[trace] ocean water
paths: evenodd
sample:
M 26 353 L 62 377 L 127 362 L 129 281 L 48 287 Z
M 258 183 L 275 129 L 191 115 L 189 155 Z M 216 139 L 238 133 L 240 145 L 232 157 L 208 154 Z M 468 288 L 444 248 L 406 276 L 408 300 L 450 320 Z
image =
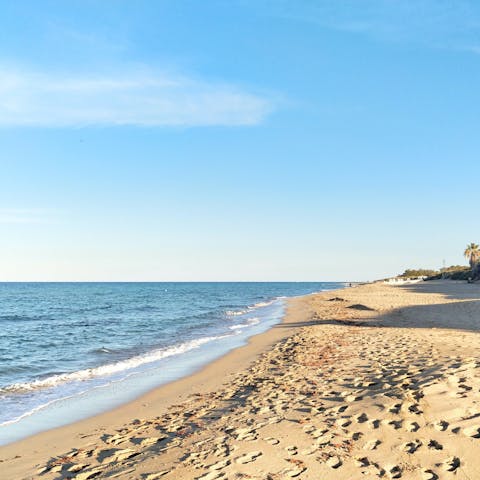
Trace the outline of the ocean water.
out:
M 4 444 L 38 432 L 90 416 L 130 400 L 155 387 L 188 374 L 232 349 L 245 344 L 250 336 L 264 331 L 280 321 L 284 313 L 285 298 L 344 287 L 343 283 L 320 282 L 316 283 L 0 283 L 0 444 Z

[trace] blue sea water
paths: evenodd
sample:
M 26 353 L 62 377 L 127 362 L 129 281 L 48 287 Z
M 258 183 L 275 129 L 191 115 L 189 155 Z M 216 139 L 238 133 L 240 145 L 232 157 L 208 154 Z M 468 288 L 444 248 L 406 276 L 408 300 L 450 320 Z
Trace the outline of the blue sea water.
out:
M 245 344 L 248 338 L 269 328 L 280 321 L 284 312 L 284 298 L 343 287 L 343 283 L 320 282 L 316 283 L 0 283 L 0 444 L 4 444 L 43 430 L 81 419 L 130 400 L 155 387 L 188 374 L 232 349 Z

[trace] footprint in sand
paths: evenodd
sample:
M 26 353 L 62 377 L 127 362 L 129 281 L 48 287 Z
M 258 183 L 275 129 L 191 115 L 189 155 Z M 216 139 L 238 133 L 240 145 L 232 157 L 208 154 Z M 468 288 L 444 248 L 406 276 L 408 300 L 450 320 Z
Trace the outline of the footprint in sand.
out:
M 444 431 L 448 428 L 449 424 L 449 423 L 443 420 L 439 421 L 434 424 L 434 428 L 439 431 Z
M 89 465 L 83 464 L 76 464 L 66 470 L 71 473 L 75 473 L 80 471 L 86 468 Z M 40 473 L 42 473 L 41 471 Z M 43 473 L 45 473 L 44 471 Z
M 428 448 L 437 450 L 441 450 L 443 449 L 443 445 L 440 444 L 440 443 L 433 439 L 431 439 L 428 445 Z
M 351 423 L 352 423 L 350 419 L 346 418 L 339 418 L 341 419 L 337 419 L 335 423 L 336 423 L 337 426 L 344 428 L 348 427 Z
M 480 428 L 478 425 L 476 426 L 469 427 L 464 429 L 463 432 L 466 436 L 473 438 L 480 438 Z
M 395 404 L 389 409 L 389 413 L 390 412 L 394 414 L 398 414 L 400 412 L 402 405 L 403 404 Z
M 380 425 L 380 420 L 376 419 L 375 420 L 371 420 L 369 423 L 369 426 L 374 429 L 378 429 Z
M 329 445 L 333 438 L 334 438 L 332 434 L 328 433 L 326 434 L 321 436 L 317 438 L 316 437 L 315 444 L 319 446 Z
M 168 437 L 145 437 L 147 438 L 140 439 L 138 445 L 140 445 L 142 447 L 148 447 L 160 442 Z
M 111 444 L 116 445 L 125 441 L 128 439 L 128 435 L 123 435 L 117 434 L 115 435 L 106 434 L 102 435 L 101 440 L 108 444 Z
M 361 432 L 353 432 L 351 435 L 351 437 L 353 441 L 357 441 L 363 437 L 365 435 Z
M 375 450 L 381 443 L 381 441 L 377 439 L 374 439 L 369 441 L 362 447 L 366 450 Z
M 413 404 L 408 407 L 408 411 L 417 415 L 419 415 L 424 412 L 420 409 L 418 404 Z
M 408 422 L 406 429 L 410 432 L 415 432 L 419 430 L 420 429 L 420 425 L 416 422 L 410 422 L 409 424 Z
M 342 464 L 343 463 L 339 456 L 332 456 L 327 459 L 326 464 L 330 467 L 334 469 L 335 469 L 339 468 Z
M 285 450 L 291 455 L 297 455 L 298 451 L 298 449 L 297 447 L 293 445 L 288 445 L 290 446 L 285 447 Z
M 140 452 L 136 452 L 135 450 L 128 448 L 124 449 L 101 450 L 97 456 L 97 460 L 102 464 L 105 460 L 109 463 L 116 462 L 121 462 L 128 459 L 132 458 L 140 454 Z
M 219 478 L 224 477 L 225 473 L 216 471 L 212 471 L 198 478 L 197 480 L 215 480 Z
M 411 454 L 415 453 L 422 444 L 423 443 L 419 440 L 415 440 L 407 443 L 403 445 L 403 449 L 408 453 Z
M 436 475 L 434 471 L 430 469 L 426 469 L 428 470 L 423 470 L 422 475 L 422 479 L 425 480 L 438 480 L 438 475 Z
M 276 445 L 280 443 L 281 442 L 277 439 L 273 437 L 268 437 L 263 439 L 271 445 Z
M 394 479 L 401 478 L 402 474 L 402 472 L 399 466 L 395 465 L 394 466 L 388 467 L 387 468 L 387 473 L 390 478 Z
M 314 445 L 310 447 L 301 451 L 301 455 L 308 456 L 313 454 L 318 451 L 318 447 Z
M 370 465 L 369 459 L 366 457 L 358 457 L 354 459 L 355 466 L 360 468 L 362 467 L 366 467 Z
M 364 398 L 360 395 L 358 395 L 350 394 L 345 397 L 345 401 L 351 403 L 353 402 L 362 400 Z
M 356 417 L 356 421 L 359 423 L 364 423 L 368 421 L 368 417 L 365 413 L 361 413 L 360 415 Z
M 212 470 L 220 470 L 226 467 L 230 464 L 230 461 L 228 460 L 222 460 L 224 461 L 220 461 L 214 464 L 209 466 L 209 469 Z
M 236 459 L 236 462 L 240 464 L 244 464 L 249 463 L 255 461 L 258 457 L 262 455 L 262 451 L 254 451 L 245 454 L 241 456 Z
M 451 472 L 455 472 L 453 471 L 457 470 L 461 463 L 459 458 L 457 457 L 451 457 L 443 462 L 443 468 L 448 471 Z
M 325 435 L 328 431 L 328 429 L 316 429 L 315 431 L 311 432 L 312 437 L 315 438 L 319 438 Z
M 391 420 L 393 421 L 389 421 L 388 424 L 389 425 L 395 429 L 397 429 L 396 430 L 401 428 L 403 421 L 401 420 L 397 420 L 399 421 Z
M 307 470 L 307 468 L 302 464 L 300 464 L 290 469 L 284 470 L 283 473 L 285 475 L 292 478 L 297 477 Z
M 148 474 L 147 473 L 143 480 L 157 480 L 164 476 L 165 475 L 171 471 L 169 470 L 166 470 L 162 471 Z
M 254 440 L 257 438 L 257 434 L 254 428 L 240 428 L 236 429 L 234 433 L 237 435 L 237 440 L 245 440 L 249 441 L 250 440 Z

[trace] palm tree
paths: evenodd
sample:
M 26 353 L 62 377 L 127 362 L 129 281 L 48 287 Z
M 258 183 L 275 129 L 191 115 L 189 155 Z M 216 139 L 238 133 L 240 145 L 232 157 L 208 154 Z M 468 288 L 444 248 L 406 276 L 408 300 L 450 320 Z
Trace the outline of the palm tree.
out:
M 480 258 L 480 247 L 479 245 L 474 243 L 470 243 L 467 247 L 464 252 L 464 256 L 469 260 L 470 267 L 471 267 L 473 271 L 476 270 L 477 263 L 479 262 Z

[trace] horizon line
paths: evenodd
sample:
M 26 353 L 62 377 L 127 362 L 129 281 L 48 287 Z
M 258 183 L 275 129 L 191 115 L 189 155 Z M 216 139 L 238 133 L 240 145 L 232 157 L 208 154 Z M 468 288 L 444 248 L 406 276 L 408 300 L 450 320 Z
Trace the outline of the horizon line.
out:
M 367 280 L 362 281 L 354 280 L 0 280 L 0 284 L 5 283 L 360 283 L 367 282 Z

